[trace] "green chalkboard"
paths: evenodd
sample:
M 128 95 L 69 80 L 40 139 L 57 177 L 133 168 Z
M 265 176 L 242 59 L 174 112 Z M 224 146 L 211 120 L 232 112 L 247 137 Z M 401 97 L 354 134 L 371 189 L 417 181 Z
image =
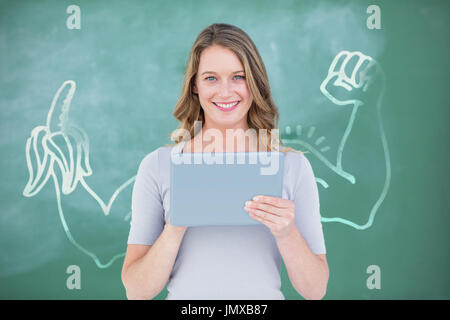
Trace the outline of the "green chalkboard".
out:
M 185 64 L 193 41 L 203 28 L 218 21 L 233 24 L 245 30 L 255 42 L 266 65 L 274 100 L 280 112 L 279 129 L 285 145 L 304 151 L 312 164 L 318 185 L 330 276 L 326 299 L 450 299 L 449 254 L 449 198 L 446 183 L 449 177 L 450 37 L 450 5 L 448 1 L 191 1 L 11 1 L 0 1 L 0 84 L 1 130 L 0 295 L 1 299 L 126 299 L 120 276 L 129 228 L 132 187 L 139 163 L 147 154 L 170 141 L 169 134 L 179 126 L 172 114 L 181 90 Z M 303 299 L 292 286 L 283 267 L 282 290 L 287 299 Z M 80 276 L 81 287 L 73 287 L 74 269 Z M 156 299 L 165 299 L 166 289 Z

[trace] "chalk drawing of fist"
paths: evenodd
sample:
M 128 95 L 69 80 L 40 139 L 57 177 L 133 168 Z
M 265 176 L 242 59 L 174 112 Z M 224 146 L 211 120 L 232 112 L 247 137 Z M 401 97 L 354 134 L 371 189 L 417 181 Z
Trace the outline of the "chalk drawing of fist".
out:
M 329 68 L 328 74 L 321 84 L 320 89 L 323 94 L 336 105 L 354 105 L 359 106 L 364 104 L 363 100 L 364 94 L 370 88 L 377 78 L 377 75 L 381 75 L 382 71 L 378 63 L 369 56 L 357 51 L 356 52 L 342 51 L 334 58 Z

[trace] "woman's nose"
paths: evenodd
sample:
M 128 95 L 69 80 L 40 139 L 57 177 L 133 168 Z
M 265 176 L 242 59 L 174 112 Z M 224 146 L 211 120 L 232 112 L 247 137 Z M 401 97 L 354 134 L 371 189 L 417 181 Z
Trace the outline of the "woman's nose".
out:
M 219 96 L 222 97 L 229 97 L 229 96 L 231 93 L 232 92 L 231 83 L 225 81 L 221 83 L 219 90 Z

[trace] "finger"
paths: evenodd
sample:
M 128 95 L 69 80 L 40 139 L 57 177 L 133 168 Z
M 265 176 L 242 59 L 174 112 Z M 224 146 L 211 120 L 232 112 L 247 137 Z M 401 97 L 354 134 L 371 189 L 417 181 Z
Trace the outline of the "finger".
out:
M 260 214 L 253 212 L 249 212 L 250 217 L 262 223 L 267 226 L 267 227 L 271 229 L 275 227 L 277 224 L 267 219 Z
M 352 74 L 352 81 L 354 81 L 356 89 L 357 88 L 361 88 L 364 84 L 365 79 L 365 75 L 364 71 L 369 63 L 370 63 L 370 59 L 365 58 L 361 58 L 357 65 L 355 67 L 354 74 Z
M 331 74 L 339 74 L 343 62 L 350 53 L 351 52 L 347 51 L 344 50 L 337 54 L 330 65 L 328 73 Z
M 286 210 L 286 208 L 281 208 L 274 206 L 270 204 L 264 203 L 257 201 L 250 201 L 246 202 L 245 206 L 251 209 L 253 208 L 272 213 L 273 214 L 279 216 L 283 216 L 285 215 L 284 210 Z
M 359 88 L 362 87 L 362 78 L 364 70 L 370 62 L 372 58 L 359 52 L 355 52 L 354 55 L 357 56 L 358 61 L 357 62 L 352 71 L 350 80 L 352 84 L 355 88 Z
M 351 86 L 353 85 L 347 83 L 350 83 L 345 74 L 341 75 L 343 76 L 338 76 L 334 82 L 333 81 L 333 85 L 337 86 L 342 87 L 348 91 L 351 91 L 353 87 Z
M 275 197 L 262 195 L 258 195 L 253 198 L 253 200 L 259 203 L 266 203 L 279 208 L 293 208 L 294 206 L 293 202 L 291 200 Z
M 251 208 L 249 212 L 251 214 L 263 220 L 270 222 L 274 224 L 280 224 L 282 223 L 284 219 L 281 217 L 265 211 L 258 209 Z
M 356 80 L 356 76 L 361 65 L 363 63 L 367 56 L 366 56 L 360 52 L 356 51 L 357 52 L 352 52 L 344 61 L 342 66 L 343 70 L 342 69 L 344 79 L 348 82 L 354 87 L 356 88 L 357 87 Z

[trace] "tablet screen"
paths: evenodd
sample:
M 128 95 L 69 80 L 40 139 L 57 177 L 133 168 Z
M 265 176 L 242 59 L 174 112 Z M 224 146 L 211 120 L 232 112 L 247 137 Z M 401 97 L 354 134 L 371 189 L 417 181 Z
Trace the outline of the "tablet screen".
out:
M 239 225 L 253 225 L 261 223 L 250 217 L 244 209 L 244 203 L 257 195 L 265 195 L 278 197 L 282 196 L 284 165 L 284 154 L 280 152 L 222 152 L 218 153 L 185 153 L 177 154 L 178 158 L 171 157 L 170 200 L 170 223 L 175 226 L 216 226 Z

